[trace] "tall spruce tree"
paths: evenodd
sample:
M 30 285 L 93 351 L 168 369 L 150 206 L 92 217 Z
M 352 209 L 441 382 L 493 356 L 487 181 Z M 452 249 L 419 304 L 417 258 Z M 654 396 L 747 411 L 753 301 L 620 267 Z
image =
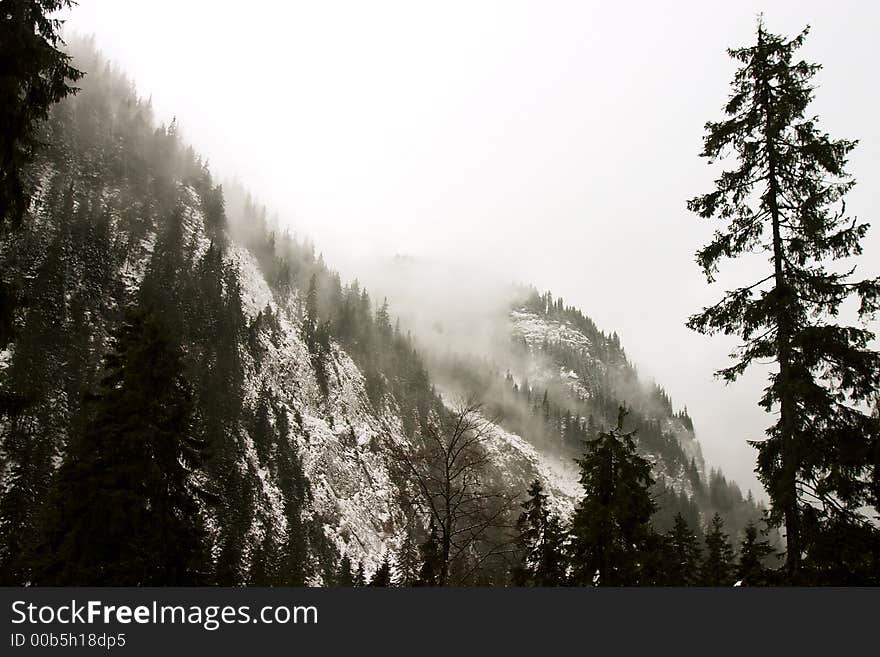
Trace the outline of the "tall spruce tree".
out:
M 404 535 L 394 561 L 396 575 L 393 580 L 393 586 L 410 587 L 418 585 L 421 565 L 421 554 L 414 535 L 413 519 L 409 518 L 407 530 Z
M 202 445 L 191 437 L 192 394 L 178 353 L 153 315 L 141 309 L 128 311 L 105 362 L 104 374 L 97 391 L 88 401 L 89 408 L 81 432 L 71 438 L 66 458 L 54 480 L 43 524 L 43 539 L 37 547 L 31 564 L 32 582 L 44 585 L 191 585 L 204 582 L 206 570 L 205 536 L 191 484 L 191 473 L 199 464 Z
M 633 438 L 635 432 L 623 432 L 623 424 L 627 411 L 622 406 L 619 410 L 617 426 L 586 442 L 586 455 L 578 461 L 581 471 L 580 482 L 586 494 L 575 509 L 571 529 L 571 551 L 574 584 L 584 586 L 596 584 L 604 586 L 639 585 L 645 546 L 651 534 L 650 519 L 657 507 L 649 491 L 654 482 L 649 462 L 637 454 Z
M 547 496 L 539 479 L 535 479 L 528 489 L 528 498 L 521 504 L 523 511 L 516 522 L 519 533 L 519 545 L 522 555 L 520 562 L 514 568 L 512 574 L 513 584 L 517 586 L 560 586 L 566 582 L 565 534 L 559 518 L 552 514 L 547 507 Z
M 39 143 L 38 134 L 39 123 L 47 118 L 51 105 L 77 90 L 71 85 L 82 77 L 82 73 L 71 65 L 69 56 L 60 50 L 62 21 L 53 15 L 61 9 L 73 6 L 72 0 L 11 0 L 3 3 L 0 27 L 0 136 L 0 230 L 8 224 L 19 225 L 27 207 L 29 192 L 25 169 Z
M 281 584 L 285 586 L 304 586 L 310 573 L 309 560 L 309 544 L 306 524 L 302 516 L 303 508 L 310 493 L 307 479 L 303 471 L 301 459 L 295 441 L 291 439 L 289 422 L 286 410 L 276 406 L 275 411 L 277 434 L 281 445 L 275 458 L 277 471 L 278 483 L 283 495 L 283 507 L 287 522 L 286 539 L 281 551 Z
M 335 585 L 338 587 L 352 587 L 356 585 L 356 574 L 353 569 L 352 561 L 348 555 L 344 555 L 338 565 L 335 580 Z
M 724 531 L 724 523 L 720 514 L 716 512 L 713 517 L 707 530 L 705 539 L 706 549 L 706 555 L 701 567 L 700 581 L 703 586 L 733 586 L 733 549 L 729 542 L 729 537 Z
M 743 586 L 758 586 L 767 584 L 769 573 L 765 561 L 774 552 L 768 541 L 760 539 L 758 528 L 753 522 L 749 522 L 746 527 L 744 536 L 739 548 L 739 559 L 736 570 L 736 574 Z
M 57 435 L 62 426 L 56 410 L 48 402 L 64 377 L 63 354 L 68 335 L 64 329 L 65 295 L 68 285 L 63 256 L 65 243 L 58 236 L 49 243 L 45 258 L 38 269 L 29 296 L 28 313 L 0 394 L 0 414 L 5 424 L 3 450 L 5 489 L 0 497 L 0 581 L 5 585 L 21 585 L 29 579 L 22 555 L 35 540 L 40 505 L 44 504 L 53 474 L 53 460 L 58 452 Z M 65 194 L 64 210 L 72 206 L 72 194 Z
M 368 586 L 373 587 L 388 587 L 392 586 L 391 571 L 391 566 L 388 554 L 386 553 L 382 562 L 370 580 Z
M 668 580 L 671 585 L 682 586 L 690 586 L 698 584 L 700 580 L 700 569 L 701 548 L 697 536 L 691 529 L 682 515 L 679 513 L 675 516 L 673 529 L 667 533 L 667 541 L 669 557 L 668 570 Z
M 366 586 L 367 582 L 366 579 L 364 562 L 360 561 L 354 575 L 354 586 L 359 587 Z
M 864 409 L 880 386 L 880 356 L 868 347 L 874 335 L 863 326 L 844 326 L 835 321 L 841 304 L 852 295 L 860 300 L 857 310 L 860 322 L 875 315 L 880 299 L 880 279 L 853 281 L 854 269 L 829 266 L 833 261 L 858 255 L 868 226 L 847 215 L 843 198 L 855 182 L 845 173 L 846 158 L 857 142 L 832 139 L 818 128 L 817 118 L 806 113 L 815 93 L 811 81 L 820 66 L 794 59 L 809 30 L 791 39 L 769 33 L 759 21 L 756 45 L 728 51 L 742 66 L 735 74 L 725 120 L 707 123 L 702 155 L 712 161 L 732 150 L 739 166 L 721 173 L 712 192 L 691 199 L 687 206 L 704 218 L 717 218 L 724 224 L 696 257 L 709 282 L 713 282 L 721 260 L 759 251 L 768 255 L 768 269 L 759 279 L 727 292 L 720 302 L 691 317 L 687 325 L 701 333 L 738 335 L 744 341 L 733 355 L 734 364 L 717 373 L 728 381 L 735 380 L 755 361 L 776 363 L 760 406 L 777 417 L 765 440 L 752 442 L 759 452 L 756 470 L 771 499 L 771 522 L 785 525 L 787 580 L 802 582 L 802 558 L 811 548 L 807 536 L 816 536 L 823 523 L 844 521 L 865 526 L 858 509 L 868 502 L 872 444 L 876 450 L 878 425 Z M 805 517 L 817 519 L 813 527 L 804 528 Z

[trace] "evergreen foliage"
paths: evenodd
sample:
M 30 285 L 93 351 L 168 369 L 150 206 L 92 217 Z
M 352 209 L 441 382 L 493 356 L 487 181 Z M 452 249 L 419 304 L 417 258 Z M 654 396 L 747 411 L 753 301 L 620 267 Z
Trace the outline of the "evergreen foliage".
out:
M 648 539 L 652 532 L 649 522 L 657 506 L 649 493 L 653 482 L 650 463 L 637 454 L 632 432 L 624 432 L 625 409 L 620 407 L 617 426 L 586 442 L 586 454 L 578 462 L 581 469 L 580 482 L 586 494 L 575 509 L 571 529 L 571 551 L 573 562 L 573 576 L 575 584 L 585 586 L 596 584 L 604 586 L 632 585 L 640 582 L 643 575 L 641 567 Z
M 419 582 L 422 562 L 422 554 L 414 536 L 412 521 L 403 536 L 399 549 L 395 558 L 395 574 L 393 581 L 393 586 L 408 587 L 416 586 Z
M 371 587 L 389 587 L 392 585 L 391 576 L 391 566 L 387 553 L 384 557 L 382 562 L 370 580 L 368 585 Z
M 733 549 L 729 542 L 729 537 L 724 531 L 724 524 L 720 514 L 716 513 L 713 517 L 707 530 L 705 540 L 706 554 L 700 571 L 701 585 L 718 587 L 723 586 L 732 586 L 734 582 L 733 577 L 734 560 Z
M 567 580 L 566 545 L 566 534 L 560 521 L 547 507 L 547 496 L 539 479 L 532 482 L 527 492 L 528 497 L 521 505 L 523 510 L 517 522 L 517 528 L 519 532 L 519 547 L 522 553 L 521 562 L 512 570 L 512 583 L 517 586 L 538 586 L 543 587 L 564 585 Z
M 28 561 L 18 556 L 31 553 L 49 532 L 54 466 L 68 455 L 81 434 L 92 403 L 83 403 L 99 384 L 102 357 L 111 334 L 121 326 L 121 307 L 136 306 L 154 309 L 190 383 L 193 408 L 188 438 L 202 445 L 198 484 L 189 492 L 207 522 L 219 531 L 204 536 L 206 552 L 214 557 L 198 571 L 199 581 L 240 585 L 255 577 L 265 582 L 303 584 L 323 561 L 336 559 L 320 532 L 302 519 L 309 492 L 287 416 L 266 393 L 250 408 L 242 388 L 251 344 L 263 344 L 263 335 L 277 331 L 277 319 L 272 313 L 251 326 L 245 321 L 237 266 L 228 259 L 224 191 L 212 182 L 209 170 L 178 140 L 175 123 L 155 129 L 149 104 L 134 98 L 130 82 L 102 62 L 89 41 L 73 43 L 77 64 L 89 69 L 82 93 L 55 106 L 44 126 L 48 140 L 35 165 L 50 173 L 40 188 L 33 220 L 1 237 L 2 276 L 28 304 L 18 304 L 3 342 L 14 337 L 9 365 L 0 375 L 0 414 L 2 418 L 5 488 L 0 497 L 0 580 L 11 585 L 30 581 Z M 252 432 L 261 465 L 272 471 L 281 489 L 286 528 L 262 533 L 259 546 L 250 543 L 269 519 L 254 510 L 268 505 L 255 485 L 259 474 L 244 457 L 246 438 Z M 254 554 L 266 553 L 266 564 L 255 563 Z M 201 226 L 194 212 L 200 210 L 205 223 Z M 139 284 L 140 263 L 147 263 Z M 202 233 L 211 243 L 200 243 Z
M 676 514 L 674 523 L 674 527 L 667 535 L 669 554 L 669 561 L 668 576 L 670 584 L 678 586 L 692 586 L 700 583 L 700 574 L 699 569 L 702 552 L 697 535 L 693 533 L 685 518 L 680 514 Z
M 735 380 L 755 361 L 776 363 L 760 405 L 779 419 L 767 430 L 767 439 L 753 442 L 759 451 L 757 471 L 772 500 L 770 520 L 785 527 L 787 576 L 792 583 L 809 582 L 805 558 L 818 570 L 823 531 L 847 522 L 866 535 L 876 532 L 860 510 L 871 501 L 870 481 L 880 426 L 865 410 L 880 387 L 880 355 L 871 349 L 872 334 L 866 327 L 838 324 L 839 307 L 851 296 L 859 300 L 857 311 L 860 321 L 874 317 L 880 302 L 880 279 L 853 280 L 854 270 L 830 266 L 835 261 L 859 255 L 868 226 L 847 215 L 843 197 L 855 185 L 844 169 L 856 141 L 834 140 L 818 129 L 818 118 L 807 113 L 815 92 L 811 80 L 821 67 L 795 58 L 809 30 L 791 39 L 769 33 L 759 21 L 755 45 L 728 51 L 742 66 L 735 74 L 725 120 L 707 123 L 702 155 L 713 161 L 732 150 L 738 166 L 721 174 L 713 191 L 688 201 L 689 208 L 704 218 L 717 218 L 722 224 L 711 241 L 697 253 L 697 261 L 711 283 L 722 260 L 756 252 L 767 253 L 768 265 L 764 276 L 726 293 L 721 301 L 689 319 L 688 325 L 699 332 L 738 335 L 743 341 L 731 365 L 718 373 L 728 380 Z
M 344 555 L 339 564 L 334 584 L 339 587 L 350 588 L 356 586 L 357 575 L 354 569 L 350 558 L 348 555 Z
M 753 523 L 749 523 L 745 529 L 745 534 L 739 548 L 739 556 L 736 574 L 739 581 L 745 586 L 759 586 L 768 584 L 771 575 L 766 563 L 767 559 L 775 552 L 767 541 L 759 538 L 759 532 L 757 526 Z
M 72 0 L 16 0 L 4 3 L 2 20 L 0 20 L 0 59 L 3 63 L 0 78 L 0 200 L 0 231 L 10 223 L 14 226 L 20 225 L 28 205 L 32 183 L 28 175 L 28 166 L 40 141 L 40 124 L 47 119 L 51 106 L 77 90 L 72 85 L 84 75 L 72 65 L 70 56 L 60 49 L 63 44 L 60 33 L 63 21 L 52 16 L 62 8 L 68 8 L 73 4 Z
M 415 340 L 395 322 L 387 299 L 377 305 L 357 280 L 344 284 L 309 243 L 279 229 L 236 185 L 219 186 L 204 163 L 179 141 L 176 123 L 155 128 L 149 103 L 135 98 L 127 81 L 81 44 L 75 63 L 91 70 L 82 93 L 55 106 L 40 127 L 48 138 L 35 163 L 44 174 L 32 196 L 30 220 L 0 236 L 0 349 L 0 421 L 4 490 L 0 491 L 0 581 L 10 584 L 157 584 L 400 586 L 497 585 L 730 585 L 738 578 L 749 586 L 779 582 L 772 570 L 773 530 L 762 541 L 753 522 L 763 509 L 718 471 L 705 472 L 687 409 L 676 410 L 664 388 L 641 381 L 614 333 L 607 334 L 561 298 L 531 290 L 514 309 L 578 329 L 589 347 L 557 339 L 513 339 L 508 372 L 489 359 L 446 357 L 430 363 L 432 375 L 480 393 L 484 402 L 449 411 L 437 394 Z M 759 46 L 733 53 L 752 67 L 736 79 L 740 94 L 729 105 L 735 123 L 711 124 L 705 153 L 737 148 L 744 167 L 722 178 L 720 192 L 691 202 L 704 215 L 720 214 L 732 224 L 699 257 L 709 277 L 719 259 L 763 243 L 782 265 L 782 274 L 735 292 L 691 322 L 695 328 L 739 333 L 746 342 L 738 364 L 723 373 L 733 379 L 755 358 L 777 357 L 781 373 L 773 378 L 764 406 L 790 409 L 761 446 L 759 469 L 773 499 L 773 523 L 796 517 L 800 577 L 786 580 L 820 584 L 877 584 L 880 549 L 876 528 L 863 521 L 862 506 L 878 506 L 878 416 L 866 411 L 877 362 L 866 331 L 822 324 L 850 290 L 861 296 L 864 317 L 876 310 L 876 281 L 852 283 L 817 264 L 824 255 L 856 255 L 864 227 L 826 208 L 849 190 L 849 181 L 818 181 L 818 172 L 841 177 L 849 142 L 831 142 L 803 115 L 812 67 L 789 61 L 796 45 L 759 30 Z M 313 467 L 310 421 L 266 375 L 276 365 L 265 356 L 292 335 L 286 327 L 297 326 L 308 353 L 291 367 L 313 371 L 322 395 L 314 397 L 334 434 L 355 437 L 354 426 L 333 426 L 349 354 L 365 379 L 364 414 L 401 422 L 410 444 L 397 455 L 406 526 L 395 554 L 386 553 L 380 567 L 337 553 L 314 506 L 304 463 Z M 533 480 L 516 522 L 516 491 L 496 474 L 490 441 L 497 422 L 563 459 L 587 445 L 579 464 L 585 492 L 568 524 L 550 511 L 545 481 Z M 776 189 L 792 195 L 775 208 L 782 249 L 762 242 L 757 226 L 774 227 L 770 193 L 754 199 L 745 173 L 758 175 L 771 158 L 779 164 Z M 238 242 L 251 250 L 271 288 L 271 301 L 255 316 L 244 308 Z M 524 376 L 535 359 L 559 368 L 571 381 Z M 345 449 L 388 449 L 379 435 L 366 447 L 353 438 Z M 701 561 L 701 519 L 713 515 Z M 741 548 L 736 565 L 725 526 Z M 760 133 L 764 140 L 734 134 L 734 128 Z M 24 180 L 38 169 L 21 159 Z M 795 505 L 789 496 L 792 471 L 797 483 Z M 616 428 L 598 431 L 616 417 Z
M 423 543 L 419 544 L 419 549 L 421 565 L 417 582 L 417 586 L 436 586 L 440 584 L 440 574 L 444 566 L 441 562 L 441 549 L 439 546 L 439 539 L 436 526 L 432 520 L 430 526 L 429 534 Z
M 128 313 L 104 362 L 104 373 L 96 394 L 88 399 L 82 431 L 72 437 L 64 463 L 53 481 L 43 523 L 43 535 L 29 564 L 32 583 L 45 585 L 138 586 L 155 585 L 192 585 L 206 582 L 208 568 L 203 524 L 191 490 L 193 472 L 200 464 L 203 444 L 191 435 L 193 407 L 191 386 L 184 376 L 180 354 L 153 313 L 139 309 Z

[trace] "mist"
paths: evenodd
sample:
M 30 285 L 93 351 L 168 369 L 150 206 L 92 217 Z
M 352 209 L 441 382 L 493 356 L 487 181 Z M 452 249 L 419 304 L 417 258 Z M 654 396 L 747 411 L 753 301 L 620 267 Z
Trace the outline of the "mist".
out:
M 698 158 L 705 121 L 719 119 L 734 68 L 724 49 L 750 42 L 760 10 L 771 31 L 792 34 L 812 24 L 802 57 L 823 64 L 813 109 L 831 136 L 860 139 L 848 169 L 860 183 L 848 197 L 848 209 L 868 220 L 880 214 L 875 185 L 880 176 L 880 132 L 875 109 L 880 92 L 873 51 L 880 10 L 864 2 L 681 2 L 672 7 L 643 3 L 456 3 L 256 2 L 251 3 L 83 0 L 70 13 L 67 30 L 95 36 L 98 47 L 130 75 L 162 120 L 177 119 L 183 137 L 208 159 L 218 178 L 240 179 L 292 231 L 312 237 L 330 266 L 369 285 L 374 299 L 387 295 L 393 312 L 420 334 L 458 349 L 490 338 L 467 333 L 474 313 L 500 314 L 514 282 L 551 290 L 592 317 L 603 331 L 615 331 L 642 375 L 663 385 L 679 408 L 687 404 L 707 460 L 759 495 L 763 492 L 752 474 L 755 454 L 745 440 L 759 438 L 772 420 L 756 405 L 766 377 L 756 370 L 729 387 L 713 379 L 712 372 L 725 365 L 734 341 L 697 335 L 683 326 L 688 317 L 752 274 L 756 263 L 732 263 L 714 285 L 708 287 L 692 258 L 714 228 L 686 211 L 685 200 L 708 190 L 717 171 Z M 859 272 L 863 277 L 880 273 L 880 232 L 875 228 L 865 241 Z M 459 312 L 439 319 L 430 312 L 455 298 Z M 407 279 L 407 264 L 417 263 L 424 276 Z

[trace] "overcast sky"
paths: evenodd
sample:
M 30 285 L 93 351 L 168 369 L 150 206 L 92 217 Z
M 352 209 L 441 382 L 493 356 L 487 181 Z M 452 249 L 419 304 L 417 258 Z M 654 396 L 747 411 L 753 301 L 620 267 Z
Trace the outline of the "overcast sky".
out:
M 298 232 L 312 235 L 332 266 L 356 276 L 360 260 L 403 253 L 430 260 L 460 260 L 496 276 L 551 289 L 592 316 L 603 329 L 616 331 L 639 370 L 664 385 L 677 405 L 688 404 L 709 464 L 720 465 L 745 487 L 754 487 L 754 453 L 744 440 L 761 436 L 769 420 L 756 405 L 764 381 L 758 373 L 729 388 L 712 378 L 712 370 L 725 365 L 732 342 L 698 336 L 684 327 L 685 318 L 749 275 L 742 265 L 714 286 L 707 287 L 692 257 L 712 228 L 685 210 L 686 199 L 710 189 L 714 171 L 698 157 L 705 121 L 719 119 L 734 68 L 724 49 L 750 43 L 761 10 L 770 30 L 792 34 L 812 24 L 803 56 L 824 65 L 814 109 L 832 136 L 861 139 L 849 168 L 860 183 L 850 195 L 847 208 L 868 220 L 880 216 L 880 131 L 876 41 L 880 12 L 873 3 L 856 1 L 549 2 L 420 2 L 81 0 L 70 16 L 69 29 L 96 36 L 98 47 L 130 74 L 142 95 L 151 97 L 160 119 L 176 116 L 186 139 L 208 158 L 217 177 L 237 176 Z M 880 273 L 880 219 L 862 258 L 862 275 Z

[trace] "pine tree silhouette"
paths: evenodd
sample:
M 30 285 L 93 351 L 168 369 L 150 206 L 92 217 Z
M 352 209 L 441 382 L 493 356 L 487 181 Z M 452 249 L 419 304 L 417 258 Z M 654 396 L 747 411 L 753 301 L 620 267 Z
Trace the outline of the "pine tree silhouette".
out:
M 840 325 L 833 321 L 841 305 L 850 297 L 858 298 L 857 314 L 863 321 L 875 316 L 880 304 L 880 279 L 852 280 L 853 269 L 828 267 L 832 261 L 859 255 L 868 225 L 848 216 L 843 198 L 855 183 L 845 171 L 848 156 L 857 142 L 831 139 L 807 112 L 814 95 L 813 77 L 821 66 L 794 59 L 810 28 L 791 39 L 769 33 L 759 20 L 756 45 L 728 51 L 742 66 L 735 74 L 725 120 L 707 123 L 702 156 L 713 160 L 732 150 L 738 166 L 721 174 L 712 192 L 689 200 L 688 207 L 704 218 L 719 218 L 724 224 L 697 254 L 697 261 L 711 283 L 722 260 L 760 251 L 768 254 L 769 266 L 762 278 L 727 292 L 720 302 L 691 317 L 687 325 L 699 332 L 736 334 L 744 341 L 734 355 L 735 363 L 717 373 L 732 382 L 754 362 L 776 362 L 760 406 L 778 417 L 764 440 L 751 443 L 759 449 L 757 472 L 771 499 L 770 522 L 785 525 L 787 577 L 791 583 L 802 583 L 802 561 L 825 524 L 847 522 L 872 530 L 860 510 L 870 499 L 871 450 L 880 432 L 880 427 L 864 410 L 880 387 L 880 355 L 871 349 L 872 334 L 867 328 Z
M 649 489 L 655 483 L 651 476 L 651 464 L 636 453 L 632 432 L 626 433 L 622 429 L 627 410 L 620 407 L 617 426 L 587 442 L 587 452 L 578 462 L 581 469 L 580 482 L 585 491 L 585 496 L 575 509 L 571 529 L 571 549 L 574 583 L 583 586 L 598 584 L 604 586 L 633 585 L 639 583 L 641 556 L 651 532 L 649 521 L 656 508 Z
M 391 568 L 388 555 L 386 554 L 381 564 L 368 584 L 371 587 L 389 587 L 392 585 L 391 580 Z
M 566 582 L 565 533 L 558 518 L 551 513 L 547 507 L 547 496 L 539 479 L 535 479 L 528 489 L 528 498 L 521 504 L 523 511 L 517 522 L 520 548 L 523 554 L 521 562 L 513 569 L 512 576 L 513 584 L 519 586 L 560 586 Z
M 21 223 L 29 198 L 25 169 L 38 145 L 37 124 L 47 118 L 52 105 L 77 90 L 71 85 L 84 75 L 70 64 L 71 58 L 60 50 L 62 21 L 53 16 L 59 9 L 71 7 L 73 0 L 18 0 L 13 2 L 4 3 L 2 20 L 0 20 L 0 61 L 4 62 L 0 94 L 4 101 L 0 105 L 0 225 L 3 230 L 8 222 L 15 226 Z
M 701 549 L 697 538 L 688 525 L 683 516 L 679 513 L 675 516 L 673 529 L 667 535 L 669 550 L 669 562 L 668 567 L 670 584 L 680 586 L 689 586 L 698 584 L 700 580 L 700 574 L 699 569 L 700 565 Z
M 715 513 L 712 519 L 705 538 L 706 550 L 706 555 L 701 567 L 701 584 L 705 586 L 730 586 L 734 585 L 733 574 L 733 550 L 728 540 L 728 536 L 724 531 L 724 523 L 719 513 Z
M 97 392 L 87 401 L 88 413 L 81 432 L 72 438 L 66 458 L 55 479 L 43 526 L 43 539 L 34 556 L 32 567 L 34 584 L 103 586 L 192 585 L 206 581 L 205 536 L 190 482 L 192 470 L 199 465 L 201 445 L 191 437 L 192 396 L 178 353 L 153 315 L 141 308 L 128 312 L 115 337 L 113 349 L 105 358 L 104 374 Z
M 752 521 L 746 525 L 744 537 L 740 545 L 739 556 L 739 561 L 736 569 L 737 577 L 744 586 L 758 586 L 767 584 L 769 573 L 764 563 L 765 559 L 774 553 L 773 549 L 767 541 L 759 539 L 758 529 Z

